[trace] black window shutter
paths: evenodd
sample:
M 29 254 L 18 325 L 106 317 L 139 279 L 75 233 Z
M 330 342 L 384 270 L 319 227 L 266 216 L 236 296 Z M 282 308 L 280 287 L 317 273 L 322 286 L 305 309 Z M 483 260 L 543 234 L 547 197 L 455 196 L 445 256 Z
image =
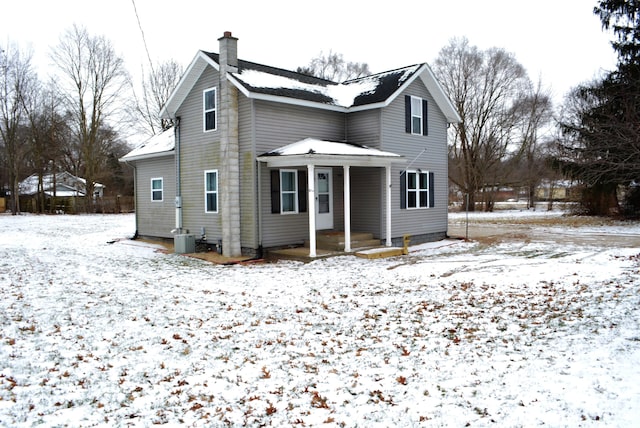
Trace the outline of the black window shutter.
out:
M 279 170 L 275 169 L 276 170 L 271 170 L 271 212 L 275 214 L 281 212 L 280 201 L 280 174 Z
M 427 100 L 423 99 L 422 102 L 422 115 L 423 131 L 423 135 L 426 136 L 428 135 L 428 119 L 427 121 L 428 115 L 428 111 Z
M 429 207 L 434 207 L 435 205 L 435 191 L 434 178 L 434 174 L 433 172 L 429 172 L 428 182 L 429 190 Z
M 308 193 L 307 184 L 307 175 L 306 171 L 298 171 L 298 208 L 299 212 L 307 212 L 307 197 Z
M 405 97 L 405 129 L 406 133 L 411 133 L 412 131 L 412 127 L 411 106 L 411 98 L 408 94 Z
M 400 178 L 400 195 L 401 209 L 405 209 L 407 208 L 406 203 L 407 205 L 406 198 L 406 192 L 407 176 L 407 172 L 405 171 L 401 173 Z

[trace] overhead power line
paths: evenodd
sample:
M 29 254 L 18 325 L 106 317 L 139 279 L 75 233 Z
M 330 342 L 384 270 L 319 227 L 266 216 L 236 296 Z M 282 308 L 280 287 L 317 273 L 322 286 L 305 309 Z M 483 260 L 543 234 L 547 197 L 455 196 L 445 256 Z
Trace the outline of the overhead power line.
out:
M 152 61 L 150 55 L 144 32 L 139 16 L 135 2 L 135 0 L 132 0 L 133 7 L 137 22 L 140 30 L 143 43 L 145 50 L 150 66 L 152 74 L 155 74 Z

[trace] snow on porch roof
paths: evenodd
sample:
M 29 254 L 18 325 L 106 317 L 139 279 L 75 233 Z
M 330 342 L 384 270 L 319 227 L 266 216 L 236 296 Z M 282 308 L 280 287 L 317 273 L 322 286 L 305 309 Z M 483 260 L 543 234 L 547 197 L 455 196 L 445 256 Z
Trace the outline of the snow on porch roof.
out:
M 174 129 L 172 127 L 152 137 L 121 158 L 120 161 L 134 161 L 148 158 L 174 154 L 175 142 Z
M 337 142 L 308 138 L 268 152 L 258 157 L 258 161 L 267 162 L 271 166 L 280 166 L 309 164 L 340 165 L 348 164 L 356 166 L 384 166 L 394 162 L 403 162 L 405 158 L 400 155 L 353 143 Z

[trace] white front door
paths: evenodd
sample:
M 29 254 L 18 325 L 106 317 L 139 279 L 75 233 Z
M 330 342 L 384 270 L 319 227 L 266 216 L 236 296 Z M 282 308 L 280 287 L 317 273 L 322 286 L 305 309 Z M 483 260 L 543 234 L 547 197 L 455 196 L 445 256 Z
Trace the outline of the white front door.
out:
M 334 225 L 333 220 L 333 207 L 332 184 L 332 169 L 327 169 L 317 168 L 315 174 L 316 207 L 316 230 L 333 229 Z

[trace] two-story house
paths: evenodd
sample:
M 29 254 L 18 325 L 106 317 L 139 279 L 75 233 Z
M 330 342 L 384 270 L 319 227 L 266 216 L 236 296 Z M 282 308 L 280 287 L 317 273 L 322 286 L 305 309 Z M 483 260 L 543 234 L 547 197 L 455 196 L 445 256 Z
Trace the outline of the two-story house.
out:
M 219 41 L 219 54 L 198 51 L 162 111 L 162 116 L 175 120 L 176 126 L 132 151 L 121 160 L 135 167 L 137 233 L 141 236 L 164 238 L 189 231 L 214 243 L 221 242 L 224 255 L 256 254 L 266 250 L 309 243 L 309 256 L 316 256 L 316 232 L 324 229 L 344 233 L 344 251 L 351 251 L 351 232 L 368 232 L 386 246 L 401 244 L 402 235 L 409 234 L 413 244 L 445 238 L 447 229 L 447 129 L 449 124 L 459 122 L 460 118 L 427 64 L 418 64 L 340 83 L 238 59 L 236 38 L 226 31 Z

